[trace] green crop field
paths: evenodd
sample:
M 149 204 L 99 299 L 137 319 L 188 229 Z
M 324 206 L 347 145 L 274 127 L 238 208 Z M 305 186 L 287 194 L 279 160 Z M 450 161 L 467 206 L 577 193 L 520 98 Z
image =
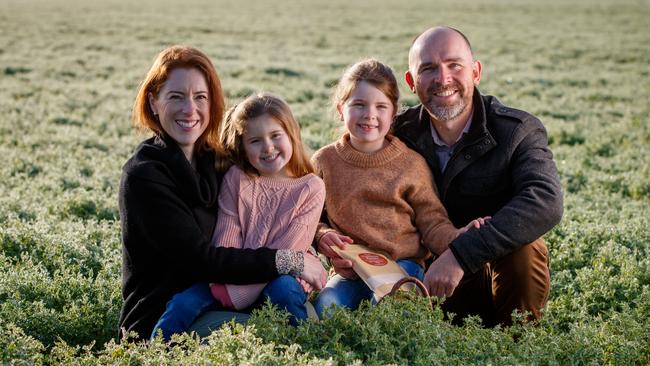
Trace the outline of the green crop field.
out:
M 650 28 L 650 2 L 646 0 L 579 0 L 575 1 L 491 0 L 330 1 L 122 0 L 0 0 L 0 299 L 0 355 L 2 364 L 121 364 L 322 364 L 517 365 L 650 364 Z M 129 119 L 136 89 L 158 51 L 175 43 L 198 46 L 214 60 L 230 104 L 257 90 L 269 90 L 286 98 L 300 121 L 305 142 L 311 151 L 335 139 L 341 133 L 328 102 L 333 85 L 346 65 L 366 56 L 375 56 L 392 65 L 401 80 L 411 39 L 425 28 L 441 24 L 456 26 L 467 34 L 484 69 L 480 91 L 497 96 L 504 103 L 536 114 L 546 126 L 565 191 L 565 214 L 562 223 L 545 236 L 551 255 L 552 289 L 545 316 L 539 327 L 517 326 L 506 329 L 483 329 L 478 322 L 454 328 L 422 301 L 389 301 L 378 307 L 338 313 L 327 321 L 291 328 L 280 313 L 267 308 L 256 314 L 249 327 L 226 327 L 202 343 L 189 338 L 180 341 L 184 346 L 169 350 L 157 342 L 150 346 L 117 343 L 117 320 L 121 304 L 120 283 L 121 250 L 117 194 L 121 167 L 143 136 L 136 134 Z M 417 103 L 402 81 L 403 104 Z

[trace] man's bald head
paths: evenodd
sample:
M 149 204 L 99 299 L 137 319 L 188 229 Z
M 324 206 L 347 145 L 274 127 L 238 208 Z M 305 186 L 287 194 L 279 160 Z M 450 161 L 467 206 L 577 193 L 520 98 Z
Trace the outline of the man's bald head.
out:
M 452 125 L 465 123 L 471 114 L 473 93 L 480 80 L 482 67 L 480 61 L 474 59 L 469 41 L 460 31 L 449 27 L 437 27 L 426 30 L 414 40 L 409 53 L 409 69 L 405 74 L 405 79 L 411 90 L 418 95 L 420 101 L 429 113 L 433 123 Z
M 415 38 L 412 43 L 409 53 L 409 69 L 411 66 L 414 58 L 422 48 L 434 43 L 436 39 L 443 35 L 448 35 L 452 33 L 460 37 L 473 57 L 473 51 L 469 40 L 460 30 L 446 26 L 440 26 L 427 29 Z

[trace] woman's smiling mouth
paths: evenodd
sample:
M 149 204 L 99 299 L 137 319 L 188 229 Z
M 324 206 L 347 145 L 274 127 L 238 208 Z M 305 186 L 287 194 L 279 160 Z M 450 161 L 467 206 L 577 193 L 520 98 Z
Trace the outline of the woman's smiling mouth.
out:
M 196 126 L 199 122 L 199 120 L 178 120 L 178 119 L 174 122 L 178 125 L 183 129 L 191 129 Z

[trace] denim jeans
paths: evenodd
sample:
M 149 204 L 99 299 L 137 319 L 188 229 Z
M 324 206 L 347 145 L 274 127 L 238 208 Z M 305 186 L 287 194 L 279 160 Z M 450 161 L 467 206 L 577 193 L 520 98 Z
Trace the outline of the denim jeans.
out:
M 182 333 L 188 330 L 194 321 L 203 313 L 210 310 L 217 310 L 221 308 L 219 303 L 213 296 L 207 283 L 197 283 L 185 290 L 174 295 L 171 300 L 167 302 L 165 311 L 154 327 L 151 336 L 152 341 L 160 330 L 162 331 L 163 337 L 166 341 L 170 340 L 172 335 L 178 333 Z
M 189 332 L 194 332 L 201 338 L 208 337 L 212 332 L 221 328 L 225 324 L 231 321 L 242 324 L 246 324 L 251 315 L 247 313 L 224 310 L 218 311 L 207 311 L 199 316 L 191 325 L 187 330 Z
M 287 275 L 282 275 L 267 284 L 263 291 L 263 296 L 267 298 L 280 309 L 285 309 L 291 314 L 289 318 L 289 323 L 294 326 L 298 324 L 298 321 L 307 319 L 307 311 L 305 305 L 307 299 L 307 295 L 304 291 L 302 287 L 293 276 Z
M 333 305 L 350 309 L 356 309 L 363 300 L 369 300 L 373 299 L 373 292 L 361 279 L 355 280 L 346 279 L 337 274 L 330 279 L 325 287 L 319 294 L 314 303 L 314 307 L 318 315 L 321 319 L 328 313 L 324 312 Z M 397 261 L 398 265 L 407 272 L 408 275 L 423 280 L 424 276 L 424 272 L 423 267 L 411 260 L 402 259 Z
M 188 331 L 196 319 L 207 311 L 224 309 L 213 296 L 207 283 L 197 283 L 182 292 L 178 293 L 167 303 L 165 311 L 154 327 L 151 335 L 151 339 L 155 338 L 160 329 L 166 342 L 170 340 L 172 335 Z M 290 324 L 297 325 L 298 320 L 308 319 L 305 304 L 307 295 L 293 276 L 283 275 L 267 284 L 263 291 L 262 295 L 267 298 L 280 309 L 286 309 L 291 315 L 289 319 Z M 231 319 L 238 321 L 247 319 L 246 314 L 226 311 L 225 314 L 217 314 L 210 319 L 217 319 L 222 323 Z M 221 324 L 203 324 L 200 329 L 218 328 Z M 225 318 L 231 313 L 231 318 Z

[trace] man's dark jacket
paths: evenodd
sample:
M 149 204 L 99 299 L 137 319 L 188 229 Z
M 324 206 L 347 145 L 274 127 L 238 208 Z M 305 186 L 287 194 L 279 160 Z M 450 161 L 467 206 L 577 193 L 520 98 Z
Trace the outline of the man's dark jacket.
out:
M 216 224 L 219 187 L 223 176 L 215 171 L 214 153 L 197 154 L 196 171 L 190 164 L 176 143 L 169 137 L 156 137 L 147 140 L 138 146 L 133 156 L 124 166 L 119 195 L 119 203 L 123 245 L 122 292 L 124 301 L 119 322 L 120 331 L 135 331 L 143 338 L 148 338 L 155 324 L 164 311 L 166 302 L 175 294 L 198 282 L 211 282 L 241 284 L 269 281 L 276 277 L 275 250 L 264 248 L 256 250 L 215 247 L 211 242 L 211 237 Z
M 475 273 L 487 262 L 505 255 L 517 248 L 535 240 L 551 229 L 560 221 L 563 211 L 563 199 L 557 169 L 549 149 L 545 128 L 537 118 L 526 112 L 504 106 L 494 96 L 483 96 L 475 88 L 473 100 L 474 111 L 471 128 L 456 146 L 444 172 L 440 172 L 438 159 L 435 153 L 428 112 L 420 105 L 408 109 L 397 116 L 394 126 L 395 134 L 410 147 L 425 157 L 433 173 L 440 197 L 454 225 L 460 228 L 477 217 L 492 216 L 491 220 L 478 230 L 471 230 L 457 238 L 450 244 L 450 248 L 465 272 Z

